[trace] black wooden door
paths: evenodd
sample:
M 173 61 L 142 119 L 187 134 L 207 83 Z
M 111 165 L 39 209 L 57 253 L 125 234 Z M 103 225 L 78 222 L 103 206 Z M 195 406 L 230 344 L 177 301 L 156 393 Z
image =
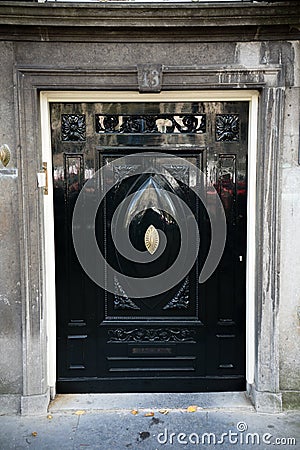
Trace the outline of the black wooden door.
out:
M 95 103 L 51 104 L 55 227 L 57 321 L 57 349 L 58 359 L 57 392 L 179 392 L 245 390 L 245 289 L 248 111 L 248 102 L 206 102 L 174 104 Z M 163 211 L 165 203 L 172 204 L 172 195 L 177 196 L 189 206 L 198 224 L 200 237 L 199 255 L 187 275 L 168 290 L 147 298 L 130 297 L 116 274 L 114 279 L 115 291 L 111 292 L 93 282 L 80 265 L 74 247 L 72 236 L 72 218 L 75 204 L 84 185 L 98 169 L 115 161 L 111 174 L 114 178 L 113 188 L 109 190 L 99 207 L 95 223 L 98 246 L 109 263 L 120 273 L 133 277 L 150 277 L 162 272 L 172 265 L 180 248 L 181 239 L 176 217 L 183 214 L 175 204 L 173 216 Z M 214 194 L 208 187 L 210 182 L 221 199 L 226 216 L 227 234 L 225 249 L 217 269 L 205 283 L 199 284 L 198 279 L 209 250 L 211 238 L 211 226 L 206 209 L 194 191 L 205 188 L 192 167 L 202 170 L 207 180 L 207 203 L 213 211 Z M 168 239 L 165 250 L 155 261 L 145 264 L 130 261 L 116 250 L 112 237 L 111 226 L 114 211 L 129 194 L 133 197 L 128 209 L 129 233 L 132 246 L 141 251 L 147 251 L 148 243 L 154 255 L 158 249 L 157 230 L 162 230 Z M 138 174 L 119 157 L 137 152 L 144 152 L 143 173 Z M 147 206 L 147 190 L 150 185 L 155 193 L 162 208 Z M 163 174 L 153 173 L 151 160 L 154 151 L 156 162 L 163 168 Z M 166 157 L 166 153 L 178 157 L 173 163 Z M 143 205 L 142 212 L 135 214 L 138 205 Z M 196 236 L 189 236 L 192 243 Z

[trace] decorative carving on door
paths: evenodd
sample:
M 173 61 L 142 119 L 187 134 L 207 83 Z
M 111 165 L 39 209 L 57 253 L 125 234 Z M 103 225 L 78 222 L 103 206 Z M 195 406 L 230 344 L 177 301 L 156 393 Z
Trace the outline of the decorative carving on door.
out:
M 114 165 L 113 167 L 114 177 L 115 181 L 120 181 L 125 178 L 129 176 L 136 168 L 138 166 L 132 165 L 119 165 L 121 166 Z
M 74 142 L 79 141 L 86 141 L 86 122 L 85 115 L 81 114 L 62 114 L 61 119 L 61 135 L 62 141 L 70 141 Z
M 239 116 L 236 114 L 221 114 L 216 116 L 216 141 L 228 141 L 226 142 L 235 141 L 239 141 Z
M 185 133 L 202 134 L 206 132 L 206 114 L 190 114 L 178 115 L 172 114 L 140 115 L 108 115 L 95 114 L 96 128 L 96 132 L 100 134 L 103 133 L 125 133 L 129 134 L 148 133 Z
M 115 276 L 114 280 L 115 288 L 117 293 L 114 296 L 114 309 L 118 310 L 119 309 L 123 310 L 128 309 L 139 310 L 140 308 L 129 298 L 116 277 Z
M 172 299 L 172 300 L 168 302 L 166 306 L 164 306 L 163 310 L 172 309 L 187 309 L 189 305 L 189 279 L 190 278 L 186 277 L 183 284 L 182 284 L 180 288 L 176 294 Z
M 125 328 L 109 329 L 108 332 L 108 342 L 193 342 L 195 339 L 195 330 L 190 330 L 186 328 L 152 328 L 148 329 L 142 328 L 133 328 L 129 329 Z

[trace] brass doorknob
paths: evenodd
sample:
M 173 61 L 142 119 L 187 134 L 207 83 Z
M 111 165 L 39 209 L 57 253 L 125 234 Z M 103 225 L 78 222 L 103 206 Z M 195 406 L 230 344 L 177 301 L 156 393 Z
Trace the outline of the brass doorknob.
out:
M 8 145 L 5 144 L 0 147 L 0 160 L 2 163 L 5 168 L 8 164 L 9 163 L 11 154 Z

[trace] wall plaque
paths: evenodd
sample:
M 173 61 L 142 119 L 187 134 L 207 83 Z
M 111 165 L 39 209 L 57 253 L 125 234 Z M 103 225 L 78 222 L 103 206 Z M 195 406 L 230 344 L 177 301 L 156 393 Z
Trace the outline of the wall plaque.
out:
M 162 65 L 143 64 L 137 66 L 138 72 L 138 84 L 140 92 L 160 92 L 162 88 Z

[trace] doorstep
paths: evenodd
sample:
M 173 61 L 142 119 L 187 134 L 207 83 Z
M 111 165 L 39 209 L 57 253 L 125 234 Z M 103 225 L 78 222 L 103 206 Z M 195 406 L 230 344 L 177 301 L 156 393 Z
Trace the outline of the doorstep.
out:
M 238 409 L 254 411 L 254 407 L 245 392 L 229 392 L 223 393 L 216 392 L 212 393 L 123 393 L 117 394 L 113 393 L 99 394 L 58 394 L 53 401 L 50 402 L 49 408 L 49 412 L 66 412 L 80 410 L 105 410 L 110 411 L 115 410 L 152 409 L 184 409 L 191 405 L 197 405 L 199 409 L 218 409 L 234 410 Z

